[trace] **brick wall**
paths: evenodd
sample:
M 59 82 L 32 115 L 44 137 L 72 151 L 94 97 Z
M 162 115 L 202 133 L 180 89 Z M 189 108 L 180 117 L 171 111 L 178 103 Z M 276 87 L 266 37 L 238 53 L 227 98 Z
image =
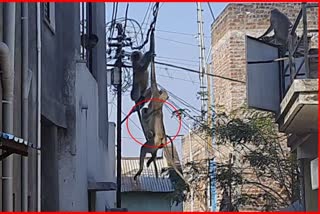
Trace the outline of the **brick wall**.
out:
M 288 16 L 293 24 L 301 8 L 300 3 L 243 3 L 241 4 L 229 4 L 220 15 L 212 26 L 212 40 L 213 62 L 213 73 L 219 75 L 244 81 L 246 80 L 246 68 L 245 45 L 245 36 L 247 35 L 257 37 L 263 34 L 269 26 L 270 9 L 277 8 Z M 244 104 L 246 97 L 246 88 L 245 84 L 237 83 L 222 79 L 214 78 L 214 101 L 217 111 L 223 110 L 216 105 L 223 105 L 225 109 L 232 110 Z M 308 28 L 318 29 L 318 13 L 317 8 L 311 8 L 306 10 L 308 11 Z M 311 47 L 317 47 L 318 38 L 317 34 L 312 39 Z M 302 20 L 298 27 L 298 35 L 301 35 L 302 24 Z
M 206 143 L 207 145 L 206 137 L 197 132 L 191 132 L 190 135 L 187 135 L 182 138 L 182 146 L 183 160 L 182 162 L 185 167 L 185 164 L 191 161 L 191 159 L 196 162 L 202 161 L 206 159 Z M 193 211 L 206 211 L 206 197 L 204 192 L 206 188 L 206 183 L 204 182 L 200 182 L 193 188 L 194 192 L 193 207 Z M 191 205 L 191 201 L 188 201 L 184 203 L 183 208 L 184 211 L 192 211 Z M 190 151 L 192 155 L 192 157 L 191 158 Z M 213 153 L 209 153 L 209 155 L 211 154 Z

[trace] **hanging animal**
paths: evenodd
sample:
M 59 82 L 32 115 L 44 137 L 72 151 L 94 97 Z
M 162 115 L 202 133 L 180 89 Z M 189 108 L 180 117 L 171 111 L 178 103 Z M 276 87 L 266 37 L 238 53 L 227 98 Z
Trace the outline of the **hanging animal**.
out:
M 134 177 L 134 181 L 140 175 L 143 169 L 144 164 L 144 160 L 147 153 L 151 153 L 152 157 L 148 161 L 147 166 L 154 162 L 156 173 L 156 177 L 158 177 L 158 171 L 156 167 L 156 163 L 155 162 L 158 149 L 162 148 L 166 143 L 166 136 L 163 119 L 163 114 L 162 110 L 164 102 L 169 98 L 168 93 L 164 90 L 158 90 L 155 72 L 155 65 L 153 61 L 151 63 L 151 94 L 153 100 L 149 102 L 148 106 L 142 109 L 141 117 L 141 121 L 143 128 L 144 133 L 148 141 L 141 147 L 140 154 L 140 158 L 139 169 Z M 150 37 L 151 46 L 154 46 L 154 31 L 152 31 Z

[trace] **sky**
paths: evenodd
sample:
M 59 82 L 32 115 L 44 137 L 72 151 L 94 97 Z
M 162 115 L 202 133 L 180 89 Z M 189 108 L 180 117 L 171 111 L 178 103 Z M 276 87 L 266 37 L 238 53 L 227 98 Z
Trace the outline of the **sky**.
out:
M 196 1 L 192 3 L 160 3 L 160 7 L 157 20 L 155 33 L 156 61 L 164 62 L 197 70 L 199 70 L 199 49 L 197 36 L 198 32 L 197 15 L 197 8 Z M 200 114 L 196 109 L 200 110 L 200 100 L 197 99 L 197 93 L 200 89 L 199 80 L 199 75 L 182 70 L 172 68 L 157 64 L 156 68 L 157 82 L 169 92 L 169 102 L 177 108 L 186 108 L 185 104 L 189 105 L 190 113 L 195 116 Z M 136 20 L 141 24 L 145 20 L 142 28 L 145 36 L 153 15 L 146 15 L 147 9 L 151 3 L 129 3 L 128 18 L 132 18 Z M 122 156 L 127 157 L 138 157 L 140 152 L 140 145 L 131 138 L 124 122 L 122 126 Z M 213 19 L 209 9 L 208 3 L 202 3 L 204 27 L 204 37 L 206 54 L 206 58 L 209 53 L 211 36 L 210 32 Z M 171 117 L 171 113 L 168 109 L 169 105 L 163 107 L 164 117 L 164 123 L 167 134 L 171 136 L 177 133 L 179 124 L 175 117 Z M 128 127 L 133 136 L 144 144 L 144 138 L 138 118 L 137 114 L 132 114 L 129 119 L 129 123 Z M 116 122 L 116 98 L 110 91 L 108 94 L 108 113 L 110 122 Z M 134 105 L 130 98 L 131 87 L 124 93 L 122 105 L 123 119 Z M 210 3 L 215 18 L 220 14 L 228 3 Z M 179 135 L 184 135 L 188 133 L 188 124 L 192 125 L 190 121 L 183 118 L 183 125 Z M 124 17 L 125 13 L 126 3 L 119 3 L 117 17 Z M 107 7 L 107 22 L 111 20 L 113 3 L 106 3 Z M 173 143 L 177 148 L 181 159 L 181 137 L 177 137 Z M 129 26 L 127 29 L 132 32 L 133 28 Z M 163 152 L 158 152 L 158 157 Z M 145 46 L 148 48 L 149 44 Z

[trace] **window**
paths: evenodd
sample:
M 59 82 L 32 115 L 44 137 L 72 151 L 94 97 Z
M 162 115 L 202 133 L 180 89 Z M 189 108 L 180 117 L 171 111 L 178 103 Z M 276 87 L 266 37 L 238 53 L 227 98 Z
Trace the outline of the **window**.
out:
M 53 33 L 55 33 L 55 3 L 51 3 L 47 2 L 48 3 L 43 3 L 43 12 L 44 20 L 48 27 L 52 32 Z

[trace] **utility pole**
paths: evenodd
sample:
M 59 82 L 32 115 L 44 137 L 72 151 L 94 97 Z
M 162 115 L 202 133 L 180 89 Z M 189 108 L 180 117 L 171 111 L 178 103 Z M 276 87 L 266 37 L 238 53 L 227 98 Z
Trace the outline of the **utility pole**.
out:
M 118 31 L 117 38 L 109 38 L 109 41 L 114 40 L 118 42 L 114 43 L 109 42 L 109 47 L 116 47 L 116 54 L 115 56 L 116 62 L 115 62 L 111 77 L 112 85 L 116 86 L 117 96 L 117 178 L 116 201 L 116 207 L 121 209 L 121 170 L 122 172 L 121 165 L 122 149 L 121 136 L 122 138 L 121 131 L 121 127 L 122 121 L 121 117 L 122 111 L 122 67 L 124 67 L 122 60 L 124 55 L 123 47 L 131 45 L 124 42 L 130 40 L 129 38 L 126 38 L 125 31 L 121 23 L 116 23 L 117 33 Z
M 115 64 L 118 70 L 119 78 L 119 83 L 117 86 L 117 189 L 116 200 L 117 208 L 121 208 L 121 158 L 122 154 L 121 141 L 121 120 L 122 100 L 122 49 L 123 31 L 122 26 L 121 24 L 117 24 L 118 34 L 118 43 L 120 43 L 120 47 L 119 45 L 117 51 L 116 57 L 117 55 L 117 60 Z
M 122 48 L 124 47 L 124 43 L 123 42 L 125 38 L 124 31 L 121 23 L 117 23 L 115 27 L 117 28 L 117 32 L 118 32 L 117 38 L 109 38 L 110 42 L 111 40 L 115 40 L 118 42 L 114 43 L 109 42 L 109 46 L 112 47 L 116 47 L 116 52 L 115 57 L 116 61 L 112 72 L 112 85 L 116 86 L 117 96 L 117 178 L 116 201 L 116 206 L 117 208 L 121 208 L 121 160 L 122 153 L 121 136 L 121 124 L 122 102 L 122 69 L 123 65 L 122 60 L 123 56 L 123 52 Z
M 202 10 L 201 3 L 199 2 L 197 2 L 197 13 L 198 33 L 198 38 L 200 55 L 199 56 L 199 69 L 200 75 L 199 73 L 200 85 L 200 89 L 201 109 L 201 113 L 202 119 L 204 119 L 205 105 L 205 93 L 204 74 L 206 73 L 205 70 L 205 53 L 204 40 L 203 27 Z
M 211 76 L 207 75 L 207 91 L 205 90 L 206 88 L 204 81 L 204 74 L 208 72 L 211 74 L 211 69 L 206 69 L 205 51 L 204 38 L 203 26 L 202 11 L 201 3 L 197 1 L 197 8 L 198 36 L 199 42 L 200 58 L 199 56 L 200 62 L 200 85 L 201 91 L 200 89 L 201 97 L 201 105 L 202 119 L 206 119 L 203 117 L 206 110 L 207 114 L 207 125 L 211 130 L 212 125 L 211 102 L 211 84 L 210 77 Z M 212 144 L 212 136 L 208 134 L 207 138 L 206 149 L 206 155 L 205 153 L 206 159 L 207 169 L 209 169 L 209 165 L 210 158 L 211 152 L 209 152 L 211 148 Z M 208 180 L 207 178 L 206 188 L 207 192 L 206 205 L 207 211 L 209 211 L 209 206 L 210 194 L 211 188 L 210 190 L 210 185 L 209 170 L 208 170 L 207 174 Z M 205 100 L 207 100 L 207 107 L 205 104 Z M 205 71 L 208 70 L 207 72 Z
M 208 172 L 208 184 L 207 188 L 208 202 L 208 206 L 210 203 L 211 197 L 210 190 L 211 192 L 210 173 L 210 158 L 211 160 L 213 155 L 212 144 L 212 138 L 211 134 L 208 134 L 207 137 L 207 160 L 208 168 L 207 166 Z M 212 122 L 211 103 L 211 78 L 208 74 L 207 76 L 207 125 L 209 129 L 212 129 Z M 207 64 L 208 68 L 207 71 L 210 75 L 211 73 L 211 68 L 210 64 Z M 208 211 L 210 211 L 209 209 L 209 205 L 208 207 Z M 209 133 L 211 133 L 210 131 Z

